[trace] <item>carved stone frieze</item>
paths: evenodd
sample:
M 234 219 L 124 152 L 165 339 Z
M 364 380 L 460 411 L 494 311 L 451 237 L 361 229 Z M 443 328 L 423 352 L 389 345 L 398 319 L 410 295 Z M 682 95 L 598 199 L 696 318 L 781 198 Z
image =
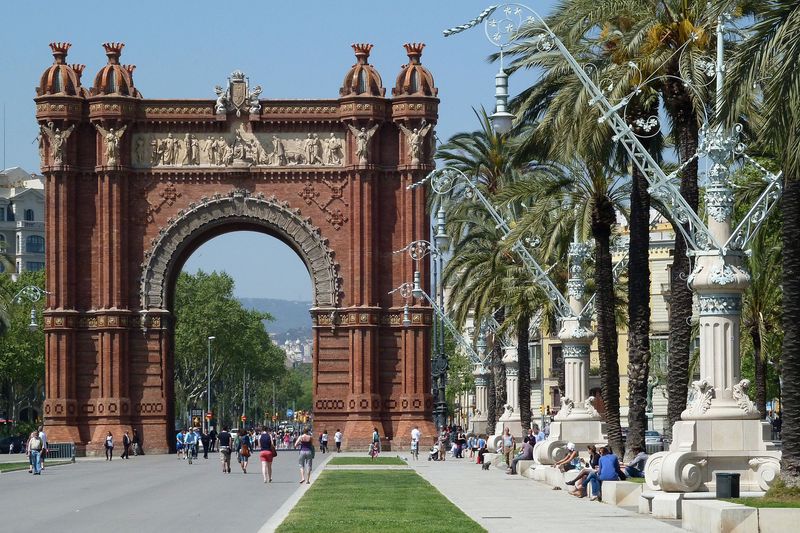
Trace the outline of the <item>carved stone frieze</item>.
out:
M 235 190 L 226 195 L 216 194 L 197 203 L 192 203 L 188 209 L 181 210 L 177 218 L 168 220 L 168 225 L 160 230 L 158 236 L 153 240 L 151 249 L 146 252 L 141 281 L 141 307 L 146 310 L 163 308 L 167 300 L 168 279 L 185 249 L 191 244 L 192 238 L 221 224 L 226 224 L 239 220 L 259 223 L 267 226 L 293 244 L 308 267 L 314 287 L 314 306 L 336 307 L 339 303 L 339 290 L 338 265 L 333 258 L 333 253 L 321 235 L 320 230 L 312 225 L 308 219 L 301 218 L 298 210 L 289 208 L 287 203 L 262 195 L 252 196 L 246 191 Z
M 741 313 L 741 307 L 742 303 L 741 296 L 737 295 L 701 295 L 699 299 L 700 311 L 701 316 L 706 315 L 733 315 Z
M 241 125 L 230 134 L 217 134 L 186 132 L 150 133 L 140 132 L 133 135 L 131 159 L 135 168 L 170 167 L 214 167 L 265 166 L 282 167 L 293 166 L 340 167 L 345 164 L 345 141 L 343 133 L 309 133 L 305 134 L 249 132 Z
M 581 344 L 578 345 L 574 344 L 563 344 L 562 352 L 564 358 L 588 358 L 590 354 L 590 346 Z

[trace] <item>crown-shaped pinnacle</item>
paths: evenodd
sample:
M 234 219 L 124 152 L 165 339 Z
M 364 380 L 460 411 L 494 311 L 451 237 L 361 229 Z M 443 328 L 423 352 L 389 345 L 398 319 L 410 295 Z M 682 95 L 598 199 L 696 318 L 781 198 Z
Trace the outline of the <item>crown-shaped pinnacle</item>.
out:
M 49 44 L 56 64 L 64 64 L 65 59 L 67 55 L 68 51 L 72 44 L 68 42 L 53 42 Z
M 422 54 L 422 50 L 425 48 L 425 43 L 406 43 L 403 45 L 406 50 L 407 54 L 409 58 L 412 63 L 419 63 L 419 60 Z
M 120 56 L 125 45 L 124 43 L 118 42 L 108 42 L 102 44 L 108 57 L 109 64 L 118 64 Z
M 353 43 L 351 46 L 355 53 L 356 57 L 361 64 L 366 64 L 371 51 L 374 45 L 369 43 Z
M 79 83 L 83 72 L 85 68 L 85 64 L 73 64 L 69 66 L 73 69 L 72 70 L 76 73 Z
M 122 65 L 122 66 L 128 73 L 128 74 L 132 76 L 135 69 L 136 69 L 136 65 L 130 64 L 132 65 Z

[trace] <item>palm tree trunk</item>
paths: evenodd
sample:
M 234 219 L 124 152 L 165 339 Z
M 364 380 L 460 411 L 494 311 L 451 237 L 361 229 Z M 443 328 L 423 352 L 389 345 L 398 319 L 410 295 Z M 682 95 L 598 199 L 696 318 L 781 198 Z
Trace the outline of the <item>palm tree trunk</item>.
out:
M 518 402 L 520 411 L 521 425 L 524 433 L 531 426 L 532 417 L 531 408 L 531 386 L 530 373 L 529 334 L 530 318 L 527 313 L 522 313 L 517 322 L 517 342 L 518 364 L 518 393 L 519 397 Z
M 494 404 L 496 416 L 498 420 L 505 412 L 505 406 L 507 402 L 506 377 L 506 371 L 505 366 L 502 361 L 502 347 L 498 339 L 494 343 L 492 356 L 493 368 L 493 374 L 495 389 Z
M 487 393 L 487 422 L 486 431 L 487 435 L 491 435 L 495 434 L 495 427 L 497 419 L 497 412 L 495 408 L 495 403 L 494 399 L 496 394 L 494 375 L 494 368 L 495 364 L 494 357 L 494 352 L 493 350 L 490 360 L 490 365 L 491 375 L 488 380 Z
M 629 334 L 628 349 L 629 360 L 628 371 L 628 400 L 629 408 L 626 459 L 631 460 L 633 448 L 645 449 L 645 440 L 644 435 L 647 428 L 647 419 L 646 415 L 650 353 L 649 333 L 650 329 L 650 281 L 649 258 L 649 221 L 650 199 L 647 181 L 638 168 L 634 167 L 630 200 L 630 217 L 628 295 Z
M 605 408 L 605 415 L 609 442 L 614 452 L 621 456 L 624 449 L 620 417 L 620 382 L 618 356 L 618 342 L 615 312 L 615 302 L 612 259 L 610 249 L 611 224 L 616 220 L 614 210 L 610 202 L 600 200 L 593 210 L 592 219 L 592 233 L 595 240 L 596 311 L 597 319 L 597 336 L 600 365 L 601 386 Z
M 679 231 L 675 230 L 675 248 L 670 281 L 670 296 L 668 382 L 668 421 L 666 433 L 671 436 L 672 427 L 686 407 L 689 379 L 690 354 L 692 339 L 692 327 L 690 323 L 693 306 L 693 294 L 686 282 L 691 270 L 691 262 L 687 254 L 687 244 Z M 666 108 L 672 119 L 680 160 L 687 161 L 696 154 L 698 143 L 698 130 L 697 121 L 690 95 L 681 82 L 676 63 L 674 69 L 678 77 L 666 82 L 664 103 Z M 698 163 L 694 160 L 683 169 L 680 187 L 680 192 L 692 210 L 697 211 L 699 197 L 697 179 Z
M 759 327 L 756 325 L 750 328 L 750 333 L 753 345 L 754 351 L 753 355 L 754 359 L 754 375 L 756 395 L 755 403 L 758 410 L 763 416 L 766 412 L 766 362 L 763 355 L 763 349 L 762 340 Z
M 645 432 L 647 428 L 647 406 L 649 367 L 651 358 L 650 345 L 650 284 L 649 253 L 650 209 L 651 201 L 646 178 L 637 167 L 633 164 L 630 198 L 630 225 L 628 259 L 628 358 L 629 362 L 628 371 L 628 431 L 626 441 L 626 460 L 632 460 L 634 448 L 645 449 Z M 645 118 L 658 115 L 658 103 L 647 106 L 637 99 L 629 107 L 632 123 L 637 118 Z M 635 131 L 653 157 L 659 160 L 660 150 L 652 146 L 646 131 Z
M 782 229 L 783 251 L 783 323 L 784 333 L 781 363 L 782 375 L 782 387 L 781 391 L 783 420 L 782 433 L 782 476 L 787 485 L 798 487 L 800 483 L 800 247 L 797 242 L 800 231 L 800 181 L 788 177 L 785 182 L 781 205 L 783 220 Z

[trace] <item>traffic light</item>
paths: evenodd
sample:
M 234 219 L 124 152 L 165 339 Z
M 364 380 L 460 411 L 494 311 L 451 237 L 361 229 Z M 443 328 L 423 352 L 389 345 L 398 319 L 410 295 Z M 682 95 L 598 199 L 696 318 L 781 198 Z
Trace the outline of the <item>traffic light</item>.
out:
M 544 414 L 545 412 L 545 407 L 542 403 L 540 406 L 539 412 L 540 410 L 540 414 Z

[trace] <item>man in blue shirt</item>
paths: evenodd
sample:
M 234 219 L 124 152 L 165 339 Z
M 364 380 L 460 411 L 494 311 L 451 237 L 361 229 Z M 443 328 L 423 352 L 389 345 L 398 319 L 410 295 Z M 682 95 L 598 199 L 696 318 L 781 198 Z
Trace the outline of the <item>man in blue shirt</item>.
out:
M 190 456 L 195 457 L 196 453 L 197 435 L 192 427 L 186 434 L 184 441 L 184 446 L 187 448 L 186 453 L 192 455 Z
M 601 491 L 601 483 L 604 481 L 619 481 L 618 473 L 620 466 L 617 456 L 611 452 L 609 448 L 604 446 L 600 450 L 601 457 L 599 459 L 598 470 L 589 474 L 586 479 L 587 484 L 590 484 L 592 488 L 592 495 L 589 500 L 593 501 L 600 499 Z
M 183 452 L 185 437 L 186 430 L 184 429 L 176 433 L 176 451 L 178 459 L 183 458 Z

